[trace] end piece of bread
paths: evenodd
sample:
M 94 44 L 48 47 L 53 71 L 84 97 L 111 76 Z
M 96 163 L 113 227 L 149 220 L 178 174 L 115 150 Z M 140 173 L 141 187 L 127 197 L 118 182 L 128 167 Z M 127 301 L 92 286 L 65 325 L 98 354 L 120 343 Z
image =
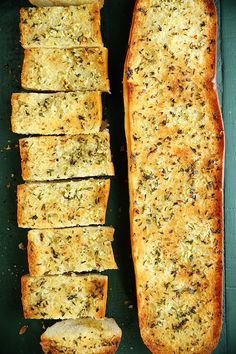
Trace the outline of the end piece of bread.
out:
M 107 293 L 108 285 L 108 280 L 107 276 L 92 274 L 86 275 L 56 276 L 34 277 L 26 275 L 21 278 L 22 292 L 22 300 L 24 315 L 25 318 L 36 319 L 75 319 L 81 317 L 90 317 L 98 319 L 104 318 L 106 310 Z
M 122 332 L 114 319 L 105 318 L 101 320 L 87 319 L 65 320 L 57 323 L 47 329 L 41 336 L 41 343 L 42 349 L 45 354 L 51 354 L 49 353 L 57 354 L 61 353 L 66 354 L 114 354 L 117 350 L 122 336 Z
M 13 132 L 20 134 L 39 134 L 43 135 L 58 134 L 69 134 L 92 133 L 97 133 L 100 129 L 102 121 L 102 109 L 101 92 L 65 92 L 48 94 L 42 93 L 13 93 L 11 98 L 12 110 L 11 123 Z
M 110 136 L 108 131 L 104 131 L 97 134 L 74 135 L 60 136 L 49 136 L 35 137 L 20 139 L 20 148 L 22 171 L 22 178 L 27 181 L 45 181 L 63 179 L 68 179 L 81 177 L 104 176 L 110 176 L 114 175 L 114 167 L 111 159 L 110 140 Z
M 30 275 L 35 276 L 60 274 L 72 272 L 86 272 L 94 270 L 101 271 L 109 269 L 118 269 L 115 261 L 111 243 L 113 241 L 114 229 L 111 227 L 97 227 L 80 227 L 59 229 L 41 230 L 31 230 L 28 234 L 28 259 Z
M 100 9 L 97 3 L 80 6 L 57 7 L 27 8 L 21 8 L 20 13 L 20 20 L 21 42 L 23 48 L 65 48 L 88 47 L 99 47 L 103 46 L 100 28 Z
M 27 90 L 42 91 L 100 91 L 109 92 L 108 65 L 108 53 L 107 48 L 87 48 L 65 49 L 51 49 L 42 48 L 38 49 L 26 49 L 24 52 L 24 59 L 21 78 L 22 87 Z
M 102 7 L 104 3 L 104 0 L 29 0 L 31 4 L 32 4 L 39 7 L 43 7 L 60 6 L 71 6 L 71 5 L 75 6 L 92 3 L 99 3 L 100 5 L 100 7 Z
M 19 227 L 28 228 L 52 228 L 67 227 L 81 225 L 88 225 L 105 224 L 106 211 L 110 187 L 110 179 L 87 179 L 85 180 L 64 182 L 44 183 L 30 183 L 19 185 L 17 193 L 18 201 L 18 206 L 17 215 Z

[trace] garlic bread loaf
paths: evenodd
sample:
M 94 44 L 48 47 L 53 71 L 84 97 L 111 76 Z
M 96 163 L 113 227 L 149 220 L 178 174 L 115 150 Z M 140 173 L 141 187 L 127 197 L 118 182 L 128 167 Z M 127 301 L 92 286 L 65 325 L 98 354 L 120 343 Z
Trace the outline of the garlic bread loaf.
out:
M 99 47 L 103 46 L 100 28 L 100 9 L 98 3 L 97 3 L 80 6 L 57 7 L 25 8 L 21 8 L 20 13 L 20 20 L 21 42 L 23 48 L 65 48 L 88 47 Z
M 84 225 L 105 224 L 106 210 L 110 187 L 110 180 L 96 179 L 86 179 L 86 180 L 46 183 L 30 183 L 19 185 L 17 192 L 18 203 L 17 216 L 19 227 L 28 228 L 54 228 L 75 226 L 80 225 Z
M 60 274 L 72 272 L 85 272 L 94 270 L 101 271 L 109 269 L 118 269 L 115 261 L 111 243 L 113 240 L 114 229 L 111 227 L 99 227 L 80 227 L 57 229 L 35 230 L 30 230 L 28 234 L 28 260 L 30 275 L 35 276 Z
M 110 136 L 108 131 L 104 131 L 96 134 L 57 136 L 45 136 L 20 139 L 20 148 L 22 172 L 22 178 L 27 181 L 42 181 L 62 179 L 67 179 L 81 177 L 104 176 L 110 176 L 114 175 L 114 167 L 111 159 L 110 140 Z
M 109 92 L 108 65 L 108 52 L 106 48 L 86 48 L 64 49 L 57 49 L 41 48 L 39 49 L 26 49 L 24 52 L 24 59 L 21 77 L 21 83 L 23 88 L 27 90 L 44 91 L 100 91 Z
M 66 134 L 97 133 L 100 129 L 102 121 L 102 109 L 101 92 L 60 92 L 51 94 L 39 93 L 13 93 L 11 98 L 12 108 L 12 115 L 11 119 L 12 131 L 19 134 L 40 134 L 44 135 L 59 134 Z
M 213 0 L 137 0 L 135 8 L 124 72 L 124 93 L 126 134 L 128 150 L 131 235 L 133 257 L 135 269 L 140 330 L 144 342 L 153 354 L 186 353 L 212 353 L 220 337 L 222 318 L 222 294 L 223 200 L 222 183 L 224 156 L 224 136 L 222 119 L 215 87 L 216 39 L 217 18 Z
M 48 328 L 41 336 L 41 345 L 44 353 L 48 354 L 52 353 L 57 354 L 61 353 L 68 354 L 112 354 L 117 351 L 121 338 L 122 332 L 114 319 L 106 318 L 100 320 L 90 319 L 86 319 L 66 320 L 59 322 Z
M 67 275 L 54 276 L 34 277 L 27 275 L 23 276 L 21 280 L 22 284 L 22 300 L 24 315 L 25 318 L 36 319 L 75 319 L 81 317 L 90 317 L 98 319 L 104 318 L 106 309 L 108 281 L 107 276 L 92 274 L 86 275 L 77 275 L 65 276 Z
M 74 6 L 92 3 L 99 3 L 101 7 L 103 6 L 104 2 L 104 0 L 29 0 L 31 4 L 36 5 L 34 6 L 42 7 L 47 6 L 45 7 L 54 6 L 69 6 L 73 5 Z

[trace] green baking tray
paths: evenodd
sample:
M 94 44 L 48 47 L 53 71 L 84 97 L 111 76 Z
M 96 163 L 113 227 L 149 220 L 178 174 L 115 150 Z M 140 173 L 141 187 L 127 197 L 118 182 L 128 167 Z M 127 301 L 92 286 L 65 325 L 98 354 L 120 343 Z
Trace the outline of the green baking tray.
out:
M 18 143 L 19 136 L 11 133 L 10 126 L 11 107 L 10 102 L 11 93 L 21 91 L 20 78 L 23 52 L 19 43 L 19 8 L 23 6 L 30 6 L 26 0 L 1 0 L 0 5 L 0 354 L 37 354 L 41 353 L 39 338 L 43 330 L 53 321 L 25 320 L 22 314 L 20 286 L 20 276 L 28 272 L 26 251 L 21 247 L 26 244 L 26 231 L 17 228 L 16 219 L 16 185 L 21 182 Z M 103 94 L 104 118 L 110 123 L 112 150 L 117 175 L 112 180 L 111 193 L 107 216 L 107 225 L 113 224 L 116 228 L 114 248 L 119 267 L 119 271 L 106 272 L 109 276 L 109 291 L 107 315 L 115 318 L 123 330 L 123 337 L 118 353 L 127 354 L 144 354 L 149 352 L 142 342 L 139 332 L 137 315 L 134 274 L 130 250 L 129 231 L 127 165 L 124 129 L 124 118 L 122 94 L 122 77 L 123 65 L 126 52 L 134 0 L 105 0 L 105 5 L 102 11 L 102 28 L 105 45 L 109 48 L 109 70 L 112 94 Z M 226 136 L 225 199 L 225 274 L 224 322 L 220 341 L 215 353 L 220 354 L 236 354 L 236 191 L 236 0 L 223 0 L 217 2 L 219 18 L 218 61 L 218 89 L 224 117 Z M 22 326 L 28 326 L 26 332 L 20 336 L 19 332 Z

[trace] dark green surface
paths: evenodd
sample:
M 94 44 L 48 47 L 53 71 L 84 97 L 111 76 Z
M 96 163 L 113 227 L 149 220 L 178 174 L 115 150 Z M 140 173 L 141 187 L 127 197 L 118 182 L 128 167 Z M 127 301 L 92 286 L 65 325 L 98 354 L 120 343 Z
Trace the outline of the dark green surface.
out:
M 20 275 L 27 273 L 26 252 L 19 249 L 18 245 L 22 242 L 26 245 L 26 231 L 18 229 L 16 225 L 16 184 L 21 182 L 20 174 L 19 155 L 17 146 L 18 136 L 10 133 L 10 94 L 20 90 L 20 75 L 22 59 L 22 51 L 19 44 L 18 13 L 19 6 L 28 6 L 27 1 L 9 0 L 1 1 L 0 14 L 0 135 L 0 315 L 0 354 L 40 354 L 39 337 L 43 330 L 43 326 L 50 322 L 43 321 L 28 321 L 23 319 L 20 297 Z M 106 4 L 102 12 L 103 34 L 105 43 L 109 50 L 109 65 L 112 95 L 104 95 L 104 118 L 110 122 L 112 147 L 116 170 L 116 175 L 112 183 L 112 190 L 109 205 L 107 223 L 115 225 L 116 231 L 115 251 L 120 271 L 109 272 L 109 298 L 107 314 L 116 318 L 123 331 L 123 337 L 119 353 L 126 354 L 130 353 L 139 354 L 149 353 L 141 341 L 138 329 L 134 279 L 130 253 L 128 211 L 127 170 L 126 154 L 124 148 L 125 141 L 123 125 L 122 76 L 124 58 L 126 50 L 134 0 L 106 0 Z M 225 308 L 226 314 L 220 343 L 215 353 L 227 354 L 236 353 L 236 278 L 235 274 L 236 264 L 236 162 L 236 0 L 223 0 L 221 9 L 219 1 L 218 8 L 220 14 L 222 29 L 219 34 L 218 79 L 220 98 L 223 98 L 223 107 L 226 135 L 226 186 L 225 191 L 226 267 L 226 287 Z M 24 335 L 17 334 L 22 325 L 30 326 Z M 221 51 L 223 55 L 224 68 L 223 77 L 221 71 Z

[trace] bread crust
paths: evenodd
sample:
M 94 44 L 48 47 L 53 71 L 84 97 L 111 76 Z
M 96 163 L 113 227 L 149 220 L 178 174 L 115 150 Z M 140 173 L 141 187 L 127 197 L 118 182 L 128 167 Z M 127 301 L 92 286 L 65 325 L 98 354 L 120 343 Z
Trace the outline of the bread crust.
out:
M 35 49 L 25 49 L 24 54 L 24 58 L 21 76 L 21 83 L 23 88 L 27 90 L 52 92 L 59 91 L 69 92 L 70 91 L 96 91 L 109 92 L 110 89 L 108 75 L 108 52 L 107 48 L 88 48 L 60 49 L 39 48 Z
M 130 205 L 131 233 L 132 252 L 135 270 L 137 290 L 137 298 L 139 315 L 140 331 L 144 342 L 153 354 L 161 353 L 170 354 L 179 352 L 177 347 L 173 345 L 167 333 L 163 333 L 160 327 L 158 336 L 158 331 L 152 331 L 149 326 L 149 322 L 150 313 L 146 302 L 146 308 L 140 285 L 144 279 L 142 279 L 142 270 L 138 261 L 142 253 L 141 244 L 140 245 L 142 233 L 138 231 L 134 224 L 134 218 L 136 217 L 135 208 L 137 197 L 134 192 L 134 178 L 137 172 L 137 164 L 135 152 L 135 141 L 132 137 L 133 132 L 132 121 L 132 113 L 138 109 L 133 102 L 137 102 L 141 100 L 142 82 L 137 82 L 132 72 L 134 65 L 132 65 L 138 55 L 137 52 L 138 40 L 141 30 L 145 23 L 146 19 L 146 13 L 149 9 L 151 0 L 137 0 L 135 6 L 129 41 L 129 48 L 126 59 L 124 70 L 124 94 L 125 116 L 125 125 L 128 155 Z M 223 122 L 219 104 L 218 96 L 215 84 L 216 76 L 216 54 L 217 18 L 215 5 L 213 0 L 199 0 L 206 10 L 214 20 L 211 26 L 209 36 L 214 39 L 211 44 L 210 53 L 210 58 L 206 61 L 207 69 L 207 74 L 201 82 L 201 77 L 197 76 L 198 84 L 198 89 L 204 91 L 203 95 L 206 99 L 209 107 L 214 113 L 214 118 L 215 124 L 212 128 L 219 134 L 218 155 L 221 165 L 217 171 L 218 185 L 218 203 L 215 207 L 215 217 L 219 220 L 218 227 L 219 231 L 217 247 L 215 251 L 217 255 L 214 259 L 214 263 L 215 270 L 213 274 L 214 283 L 212 283 L 213 290 L 209 295 L 214 307 L 211 332 L 203 340 L 203 345 L 193 349 L 194 353 L 201 354 L 211 353 L 217 345 L 220 335 L 222 324 L 223 269 L 223 185 L 224 163 L 224 133 Z M 180 95 L 178 89 L 172 94 L 177 100 Z M 190 348 L 182 351 L 184 353 L 189 352 Z M 150 95 L 156 90 L 151 88 Z M 139 119 L 143 119 L 141 114 Z M 148 90 L 147 93 L 145 97 L 148 97 Z M 155 289 L 157 292 L 162 290 Z M 197 334 L 192 332 L 193 336 Z

